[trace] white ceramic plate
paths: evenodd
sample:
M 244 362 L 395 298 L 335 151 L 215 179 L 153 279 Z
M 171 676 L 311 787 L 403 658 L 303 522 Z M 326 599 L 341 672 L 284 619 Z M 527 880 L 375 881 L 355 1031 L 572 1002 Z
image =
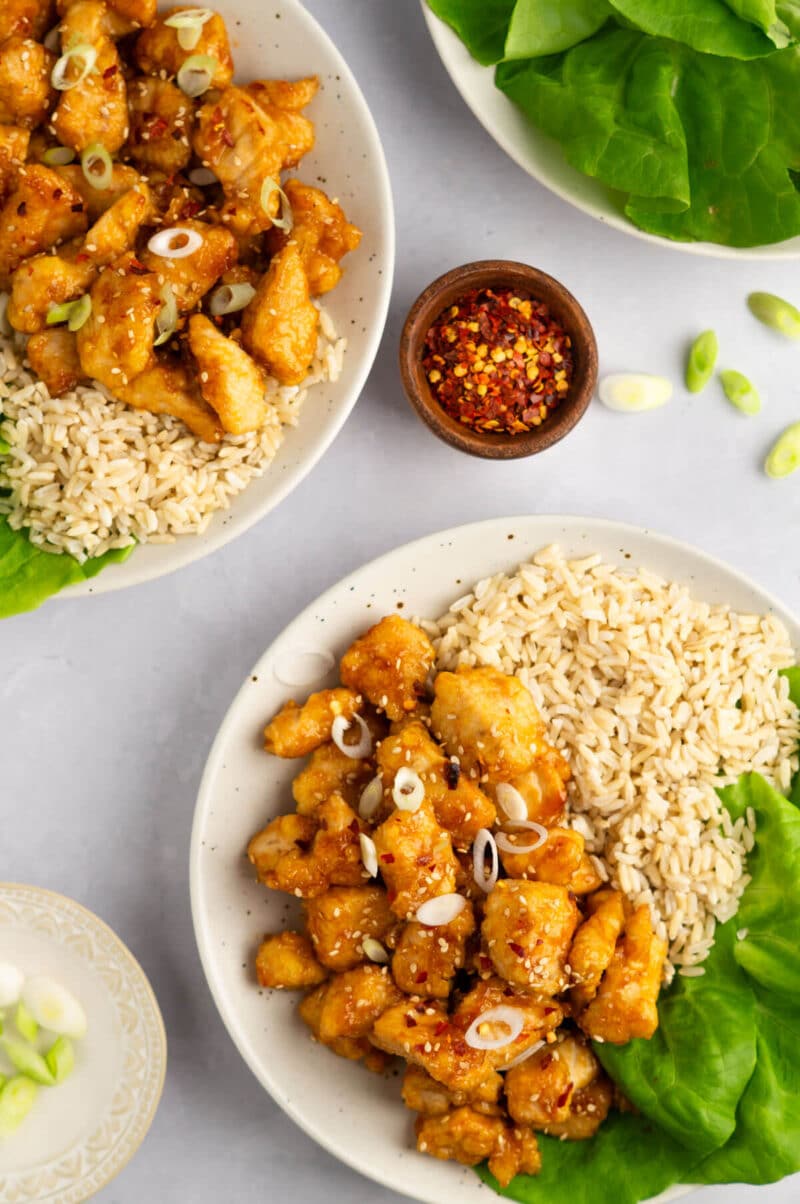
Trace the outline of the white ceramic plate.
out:
M 486 521 L 435 534 L 392 552 L 357 571 L 317 599 L 282 634 L 264 654 L 234 700 L 211 751 L 199 793 L 192 838 L 191 885 L 195 931 L 206 975 L 222 1018 L 246 1062 L 270 1094 L 302 1128 L 337 1157 L 369 1177 L 428 1204 L 458 1198 L 462 1204 L 487 1204 L 496 1197 L 468 1170 L 415 1153 L 412 1147 L 410 1119 L 400 1100 L 398 1078 L 382 1079 L 310 1042 L 306 1028 L 297 1016 L 295 994 L 259 991 L 252 972 L 253 956 L 263 933 L 285 927 L 296 911 L 292 900 L 257 885 L 245 856 L 247 842 L 272 816 L 292 809 L 290 785 L 298 764 L 265 755 L 260 739 L 265 722 L 285 701 L 336 679 L 303 680 L 316 651 L 338 655 L 367 627 L 391 611 L 435 618 L 482 577 L 512 568 L 545 545 L 556 541 L 572 556 L 600 553 L 606 561 L 628 567 L 640 565 L 690 586 L 694 593 L 710 602 L 727 602 L 746 611 L 777 612 L 800 650 L 800 623 L 752 582 L 700 552 L 673 540 L 620 524 L 584 518 L 528 517 Z M 295 690 L 275 676 L 290 680 L 298 669 Z
M 774 260 L 800 258 L 800 236 L 777 244 L 752 248 L 733 248 L 707 242 L 680 242 L 648 233 L 638 228 L 626 218 L 615 201 L 613 192 L 597 181 L 580 173 L 568 164 L 559 145 L 532 125 L 512 102 L 494 86 L 494 68 L 481 66 L 473 59 L 452 29 L 432 13 L 425 0 L 421 0 L 423 12 L 435 46 L 448 73 L 465 102 L 490 135 L 513 160 L 539 182 L 565 201 L 607 225 L 655 244 L 690 253 L 721 258 Z
M 96 916 L 69 898 L 35 887 L 0 882 L 0 958 L 18 965 L 27 975 L 44 974 L 64 984 L 83 1004 L 89 1023 L 86 1039 L 75 1043 L 76 1069 L 60 1087 L 41 1089 L 32 1110 L 13 1136 L 0 1142 L 0 1199 L 7 1204 L 82 1204 L 112 1180 L 138 1150 L 152 1123 L 162 1092 L 167 1060 L 166 1039 L 158 1004 L 141 967 L 115 934 Z
M 216 6 L 225 18 L 231 40 L 237 81 L 268 77 L 295 78 L 317 73 L 322 87 L 307 111 L 316 126 L 316 147 L 302 160 L 297 174 L 340 200 L 348 216 L 365 233 L 359 249 L 347 257 L 342 282 L 323 300 L 340 334 L 349 340 L 340 380 L 312 387 L 296 428 L 287 429 L 279 451 L 261 478 L 253 481 L 227 511 L 217 514 L 204 534 L 179 537 L 173 544 L 139 546 L 124 564 L 109 567 L 92 580 L 69 588 L 65 596 L 107 592 L 157 578 L 211 553 L 237 537 L 279 504 L 302 480 L 328 448 L 355 405 L 374 360 L 384 328 L 394 269 L 394 218 L 390 182 L 380 139 L 363 95 L 347 64 L 321 27 L 297 0 L 219 0 Z

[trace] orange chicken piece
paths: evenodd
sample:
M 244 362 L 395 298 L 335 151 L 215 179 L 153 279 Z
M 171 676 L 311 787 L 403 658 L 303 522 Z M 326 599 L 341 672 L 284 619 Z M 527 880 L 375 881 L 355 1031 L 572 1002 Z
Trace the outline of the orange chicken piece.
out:
M 364 965 L 332 976 L 326 985 L 319 1020 L 319 1039 L 327 1044 L 340 1038 L 364 1038 L 369 1035 L 375 1023 L 386 1010 L 400 1003 L 402 995 L 393 982 L 387 968 L 375 965 Z
M 50 81 L 50 75 L 57 57 L 35 40 L 14 35 L 0 44 L 0 122 L 32 129 L 40 125 L 48 115 L 55 93 Z
M 176 230 L 195 231 L 202 239 L 200 246 L 190 254 L 176 258 L 159 255 L 148 248 L 141 253 L 141 264 L 158 275 L 159 287 L 169 285 L 173 289 L 179 310 L 188 312 L 196 308 L 200 301 L 221 275 L 235 263 L 237 254 L 236 242 L 230 232 L 219 226 L 214 226 L 192 219 L 180 220 Z
M 66 326 L 48 328 L 32 335 L 28 341 L 26 353 L 33 371 L 43 382 L 52 397 L 59 397 L 75 388 L 83 377 L 80 361 L 78 356 L 76 335 L 68 330 Z
M 4 198 L 15 184 L 20 168 L 24 165 L 30 141 L 30 133 L 27 129 L 11 124 L 0 124 L 0 201 Z
M 475 1111 L 490 1115 L 502 1115 L 502 1110 L 499 1101 L 503 1083 L 502 1076 L 494 1072 L 471 1093 L 451 1091 L 435 1080 L 420 1066 L 408 1064 L 403 1078 L 402 1091 L 403 1101 L 410 1110 L 432 1116 L 443 1115 L 452 1108 L 467 1105 Z
M 568 976 L 565 967 L 573 935 L 580 918 L 576 903 L 564 887 L 546 883 L 504 879 L 497 882 L 487 898 L 482 935 L 497 973 L 513 985 L 531 988 L 543 994 L 555 995 L 567 988 Z
M 125 75 L 115 44 L 108 35 L 106 23 L 108 8 L 99 0 L 76 0 L 67 10 L 61 25 L 62 46 L 91 45 L 97 56 L 93 68 L 80 82 L 61 92 L 51 119 L 53 130 L 60 143 L 79 152 L 98 142 L 112 155 L 122 147 L 128 135 L 129 121 Z M 72 67 L 76 81 L 81 67 Z
M 514 1121 L 554 1136 L 574 1140 L 582 1140 L 594 1135 L 610 1109 L 612 1098 L 612 1088 L 590 1047 L 582 1037 L 569 1035 L 556 1044 L 542 1049 L 509 1071 L 505 1077 L 505 1088 L 509 1113 Z
M 667 943 L 655 935 L 648 906 L 644 904 L 635 910 L 627 922 L 622 939 L 618 942 L 613 956 L 594 997 L 577 1019 L 584 1032 L 593 1039 L 623 1045 L 634 1038 L 651 1038 L 658 1026 L 657 1000 L 661 985 Z
M 281 231 L 275 226 L 269 231 L 267 241 L 269 249 L 276 253 L 290 238 L 298 246 L 309 283 L 312 296 L 320 296 L 335 288 L 342 276 L 340 260 L 359 246 L 362 234 L 358 227 L 349 222 L 340 206 L 319 189 L 302 183 L 296 179 L 290 179 L 283 187 L 292 208 L 293 222 L 291 231 Z
M 99 381 L 119 397 L 126 386 L 149 367 L 153 359 L 154 323 L 162 305 L 157 277 L 152 273 L 142 271 L 134 255 L 125 255 L 101 271 L 91 288 L 92 310 L 87 320 L 78 332 L 78 350 L 84 375 Z
M 559 824 L 565 816 L 567 797 L 567 784 L 571 775 L 570 767 L 558 751 L 551 747 L 537 758 L 531 767 L 522 774 L 509 782 L 521 795 L 527 806 L 527 819 L 547 827 Z
M 40 40 L 55 22 L 54 6 L 51 0 L 3 0 L 0 10 L 0 42 L 15 36 L 29 37 Z
M 349 758 L 334 743 L 322 745 L 313 752 L 307 765 L 294 779 L 292 789 L 298 813 L 309 815 L 332 793 L 339 793 L 352 808 L 357 811 L 362 792 L 374 775 L 374 769 L 368 760 Z
M 385 712 L 390 720 L 397 720 L 415 711 L 425 696 L 427 678 L 435 659 L 434 647 L 422 629 L 393 613 L 384 618 L 353 643 L 341 659 L 340 670 L 342 682 L 363 694 L 375 707 Z
M 223 429 L 216 414 L 202 397 L 194 379 L 184 364 L 177 360 L 164 356 L 149 366 L 129 383 L 114 390 L 121 399 L 134 408 L 170 415 L 179 419 L 204 442 L 211 444 L 220 442 L 223 436 Z
M 217 414 L 225 430 L 236 435 L 258 430 L 264 424 L 268 413 L 265 378 L 261 369 L 239 344 L 226 336 L 204 314 L 194 314 L 189 321 L 189 346 L 197 362 L 200 388 L 204 398 Z
M 390 905 L 395 914 L 405 919 L 413 919 L 420 905 L 429 899 L 455 891 L 457 863 L 454 857 L 450 835 L 437 821 L 432 805 L 425 799 L 415 812 L 396 810 L 372 833 L 377 852 L 379 869 L 388 889 Z
M 501 849 L 500 856 L 503 867 L 511 878 L 531 879 L 563 886 L 576 895 L 587 894 L 595 890 L 602 884 L 602 880 L 585 850 L 584 837 L 576 830 L 554 827 L 549 830 L 547 841 L 529 853 L 511 853 Z M 524 830 L 513 829 L 505 834 L 510 843 L 524 845 L 531 843 L 531 833 Z
M 375 1023 L 370 1039 L 379 1048 L 390 1054 L 405 1058 L 408 1062 L 422 1067 L 435 1079 L 451 1090 L 469 1093 L 474 1091 L 492 1075 L 493 1067 L 485 1052 L 473 1048 L 465 1042 L 462 1030 L 452 1023 L 443 1005 L 437 1002 L 407 1000 L 385 1011 Z
M 467 904 L 460 914 L 449 923 L 433 927 L 414 921 L 406 924 L 397 943 L 392 961 L 392 972 L 399 987 L 406 993 L 442 999 L 448 999 L 456 971 L 464 966 L 466 958 L 466 944 L 476 927 L 471 905 Z
M 505 1046 L 487 1052 L 492 1065 L 501 1069 L 538 1042 L 547 1039 L 548 1035 L 555 1030 L 564 1018 L 564 1008 L 554 1000 L 544 1000 L 537 994 L 513 988 L 501 978 L 491 977 L 479 981 L 459 1002 L 452 1014 L 454 1022 L 465 1031 L 482 1014 L 499 1007 L 511 1007 L 520 1012 L 523 1020 L 523 1026 L 516 1040 Z M 498 1036 L 502 1036 L 504 1030 L 498 1029 Z
M 163 78 L 175 76 L 188 58 L 197 55 L 207 56 L 216 60 L 216 65 L 209 87 L 215 89 L 225 89 L 230 85 L 233 75 L 233 64 L 227 32 L 223 18 L 216 12 L 202 25 L 198 41 L 192 49 L 183 49 L 178 40 L 178 29 L 165 24 L 166 20 L 176 13 L 187 10 L 192 6 L 179 6 L 162 11 L 152 24 L 139 35 L 134 50 L 134 57 L 142 73 Z
M 170 81 L 152 76 L 135 78 L 128 84 L 128 101 L 130 117 L 130 132 L 126 149 L 134 163 L 145 171 L 155 169 L 171 175 L 185 169 L 191 158 L 191 142 L 194 120 L 194 107 L 191 99 Z
M 23 173 L 19 174 L 14 187 L 0 210 L 0 287 L 7 287 L 12 273 L 23 260 L 84 232 L 87 227 L 87 219 L 81 196 L 57 173 L 42 165 L 27 165 Z
M 302 706 L 292 701 L 288 702 L 266 727 L 264 733 L 264 745 L 267 752 L 283 758 L 293 758 L 305 756 L 331 740 L 331 733 L 334 721 L 339 715 L 349 720 L 357 713 L 362 703 L 360 696 L 352 690 L 340 687 L 312 693 Z
M 297 248 L 291 243 L 273 258 L 268 270 L 261 279 L 254 296 L 243 312 L 241 329 L 243 346 L 283 386 L 300 385 L 308 374 L 316 349 L 319 314 L 310 299 L 308 280 Z
M 614 955 L 617 941 L 624 927 L 625 913 L 623 896 L 614 890 L 603 890 L 594 894 L 586 901 L 591 913 L 577 929 L 569 956 L 572 983 L 571 1000 L 574 1006 L 579 1009 L 585 1007 L 595 995 L 600 982 Z
M 362 863 L 359 837 L 361 826 L 357 816 L 338 795 L 333 795 L 318 808 L 314 818 L 293 814 L 281 816 L 274 820 L 251 840 L 248 847 L 248 857 L 256 869 L 259 880 L 272 889 L 281 890 L 307 899 L 321 895 L 332 885 L 362 885 L 367 875 Z
M 306 901 L 307 928 L 315 954 L 322 965 L 334 971 L 348 970 L 368 960 L 364 950 L 364 941 L 370 939 L 384 943 L 398 922 L 388 904 L 386 893 L 380 886 L 361 886 L 334 886 L 317 897 Z
M 316 960 L 311 942 L 307 936 L 296 932 L 286 931 L 265 937 L 258 950 L 256 958 L 256 973 L 259 984 L 264 988 L 297 990 L 315 986 L 324 981 L 328 973 Z
M 372 1045 L 367 1037 L 336 1037 L 323 1041 L 321 1034 L 321 1027 L 325 1009 L 325 1005 L 330 983 L 323 983 L 307 995 L 300 1004 L 298 1009 L 301 1017 L 311 1030 L 313 1038 L 323 1044 L 334 1053 L 349 1060 L 362 1061 L 368 1069 L 377 1072 L 384 1071 L 391 1059 Z
M 419 1151 L 443 1160 L 453 1160 L 468 1166 L 475 1166 L 488 1158 L 489 1169 L 502 1187 L 506 1187 L 518 1173 L 538 1174 L 541 1168 L 541 1159 L 535 1135 L 529 1130 L 509 1125 L 503 1118 L 481 1114 L 467 1107 L 460 1107 L 440 1116 L 420 1116 L 416 1123 L 417 1147 Z

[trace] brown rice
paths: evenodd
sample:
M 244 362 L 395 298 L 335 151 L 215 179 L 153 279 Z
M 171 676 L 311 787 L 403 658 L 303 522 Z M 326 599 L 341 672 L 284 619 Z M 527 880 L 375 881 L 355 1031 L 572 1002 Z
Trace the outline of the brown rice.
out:
M 301 387 L 284 388 L 271 380 L 267 393 L 272 404 L 267 421 L 260 431 L 241 436 L 226 435 L 219 446 L 203 443 L 175 418 L 133 409 L 112 398 L 102 388 L 81 386 L 60 398 L 51 397 L 43 383 L 27 368 L 21 342 L 0 337 L 0 434 L 10 445 L 9 455 L 0 459 L 0 487 L 11 492 L 0 500 L 0 509 L 13 529 L 26 528 L 31 541 L 49 552 L 68 552 L 81 561 L 132 542 L 168 543 L 180 535 L 205 531 L 215 511 L 228 508 L 233 498 L 265 470 L 281 445 L 284 427 L 295 425 L 309 387 L 339 377 L 346 343 L 338 337 L 329 315 L 321 308 L 319 344 L 309 377 Z
M 715 924 L 733 916 L 747 882 L 746 855 L 753 846 L 754 814 L 732 822 L 714 790 L 743 774 L 754 769 L 785 791 L 798 767 L 798 714 L 779 671 L 797 661 L 786 629 L 775 617 L 743 614 L 694 600 L 686 589 L 644 570 L 629 574 L 603 563 L 598 555 L 568 562 L 557 547 L 550 547 L 510 576 L 500 574 L 482 581 L 435 624 L 426 624 L 437 644 L 440 669 L 465 664 L 490 664 L 516 674 L 528 687 L 573 770 L 570 823 L 583 834 L 601 872 L 636 903 L 650 904 L 658 931 L 669 943 L 668 978 L 674 967 L 696 968 L 712 946 Z

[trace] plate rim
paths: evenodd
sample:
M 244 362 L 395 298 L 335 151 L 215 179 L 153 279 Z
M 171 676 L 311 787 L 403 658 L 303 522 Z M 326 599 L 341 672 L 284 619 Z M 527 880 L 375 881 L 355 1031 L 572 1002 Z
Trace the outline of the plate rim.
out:
M 369 141 L 366 150 L 375 165 L 380 196 L 379 209 L 385 216 L 383 236 L 386 256 L 376 302 L 372 309 L 376 319 L 360 368 L 353 375 L 350 399 L 333 421 L 325 439 L 310 456 L 283 472 L 273 492 L 249 517 L 238 522 L 232 531 L 225 520 L 231 513 L 232 506 L 215 514 L 201 544 L 195 547 L 193 534 L 178 536 L 170 547 L 175 549 L 174 559 L 167 565 L 147 565 L 146 544 L 136 548 L 129 560 L 120 565 L 110 565 L 98 576 L 66 586 L 56 597 L 71 599 L 105 594 L 133 587 L 168 576 L 219 551 L 261 522 L 293 492 L 314 469 L 333 444 L 359 401 L 378 354 L 387 323 L 396 267 L 396 216 L 391 176 L 382 139 L 374 115 L 354 72 L 331 36 L 317 18 L 298 0 L 280 0 L 281 10 L 291 9 L 300 22 L 304 22 L 337 61 L 337 70 L 348 84 L 368 131 Z M 137 572 L 129 569 L 136 556 Z
M 252 1064 L 246 1052 L 246 1039 L 218 987 L 209 933 L 204 931 L 202 921 L 202 894 L 200 864 L 206 810 L 212 801 L 211 788 L 230 731 L 236 724 L 240 700 L 247 693 L 252 676 L 258 676 L 276 645 L 290 638 L 293 630 L 304 623 L 310 614 L 324 606 L 363 573 L 375 570 L 395 556 L 434 541 L 445 541 L 468 532 L 499 530 L 535 520 L 554 527 L 564 523 L 583 523 L 615 533 L 624 541 L 625 537 L 644 537 L 681 554 L 699 558 L 716 572 L 735 577 L 743 586 L 759 595 L 768 609 L 800 630 L 800 616 L 747 574 L 718 557 L 682 539 L 635 524 L 611 519 L 574 514 L 521 514 L 480 520 L 433 531 L 400 544 L 365 562 L 317 595 L 270 641 L 236 691 L 226 711 L 209 749 L 198 788 L 192 823 L 189 857 L 191 914 L 196 944 L 206 982 L 223 1025 L 245 1064 L 273 1101 L 309 1137 L 339 1161 L 370 1180 L 399 1192 L 396 1184 L 360 1162 L 354 1151 L 340 1148 L 306 1121 L 299 1107 L 269 1082 L 269 1078 Z M 676 1184 L 650 1203 L 663 1203 L 702 1188 L 698 1185 Z
M 703 241 L 688 241 L 674 240 L 642 230 L 622 215 L 601 210 L 590 201 L 578 198 L 562 186 L 538 171 L 517 145 L 513 137 L 506 134 L 485 112 L 465 86 L 462 76 L 454 67 L 452 56 L 458 49 L 469 54 L 453 29 L 431 10 L 425 0 L 419 0 L 433 45 L 447 74 L 464 102 L 486 132 L 520 168 L 558 198 L 604 225 L 653 245 L 697 256 L 736 261 L 790 261 L 800 259 L 800 234 L 791 240 L 754 247 L 734 247 Z M 795 249 L 787 249 L 785 242 L 795 242 Z M 475 63 L 486 72 L 494 68 Z M 511 101 L 504 97 L 509 108 L 516 110 Z M 542 138 L 547 136 L 536 131 Z
M 115 1162 L 102 1182 L 87 1189 L 89 1194 L 80 1198 L 87 1200 L 112 1183 L 129 1164 L 142 1147 L 151 1129 L 163 1097 L 169 1056 L 169 1046 L 163 1015 L 154 989 L 140 962 L 128 946 L 108 923 L 84 904 L 62 892 L 34 884 L 8 880 L 0 880 L 0 892 L 32 892 L 35 898 L 44 898 L 60 907 L 65 905 L 98 930 L 108 939 L 117 952 L 139 978 L 150 1008 L 150 1013 L 158 1039 L 158 1083 L 147 1112 L 141 1116 L 138 1133 L 134 1141 Z M 73 1186 L 80 1190 L 84 1190 L 79 1179 Z

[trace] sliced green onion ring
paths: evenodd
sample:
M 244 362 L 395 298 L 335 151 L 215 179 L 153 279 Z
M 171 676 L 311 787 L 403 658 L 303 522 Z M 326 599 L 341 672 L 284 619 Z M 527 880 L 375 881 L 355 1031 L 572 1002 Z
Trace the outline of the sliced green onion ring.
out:
M 57 24 L 50 29 L 42 40 L 44 47 L 52 53 L 58 53 L 60 47 L 61 25 Z
M 277 180 L 272 177 L 267 177 L 263 182 L 260 197 L 260 203 L 263 210 L 271 219 L 274 226 L 289 233 L 294 225 L 292 208 L 289 199 Z M 279 193 L 280 207 L 278 216 L 272 217 L 269 211 L 269 203 L 274 192 Z
M 177 328 L 178 320 L 178 308 L 176 296 L 173 287 L 167 283 L 162 289 L 160 294 L 163 304 L 156 318 L 156 327 L 159 332 L 153 345 L 159 346 L 166 342 L 174 333 Z
M 201 36 L 202 28 L 213 15 L 211 10 L 204 8 L 196 8 L 181 11 L 173 14 L 164 21 L 164 25 L 176 29 L 178 42 L 182 49 L 191 50 L 195 48 Z
M 788 427 L 779 437 L 768 454 L 764 465 L 766 474 L 773 479 L 779 479 L 789 475 L 800 467 L 800 422 L 796 422 Z
M 208 89 L 219 66 L 219 61 L 214 57 L 206 55 L 193 55 L 186 59 L 177 73 L 176 81 L 181 90 L 188 96 L 192 98 L 199 97 Z
M 800 311 L 789 302 L 773 294 L 762 292 L 752 292 L 747 299 L 748 307 L 753 315 L 764 324 L 791 339 L 800 339 Z
M 194 253 L 203 243 L 203 236 L 196 230 L 181 226 L 173 226 L 159 231 L 150 238 L 147 245 L 149 251 L 156 255 L 166 258 L 184 258 Z
M 686 383 L 688 391 L 692 393 L 698 393 L 703 390 L 710 381 L 717 358 L 719 349 L 717 336 L 713 330 L 706 330 L 695 339 L 690 349 L 686 367 Z
M 625 413 L 636 413 L 655 409 L 669 401 L 673 391 L 671 381 L 656 375 L 629 373 L 619 373 L 610 375 L 601 380 L 598 391 L 599 400 L 610 409 Z
M 74 150 L 65 146 L 55 146 L 47 149 L 42 156 L 42 162 L 50 166 L 62 166 L 67 165 L 74 161 L 76 154 Z
M 76 332 L 84 326 L 92 312 L 92 302 L 91 297 L 88 293 L 72 303 L 72 311 L 67 321 L 68 329 L 72 332 Z
M 56 61 L 51 72 L 51 83 L 54 88 L 60 91 L 67 91 L 79 85 L 90 73 L 94 69 L 97 58 L 97 50 L 91 45 L 87 43 L 79 43 L 68 50 Z M 79 61 L 83 64 L 78 75 L 73 79 L 67 79 L 67 72 L 73 60 Z
M 751 416 L 759 413 L 761 409 L 761 401 L 758 391 L 748 379 L 741 373 L 735 370 L 725 370 L 720 373 L 720 379 L 726 398 L 738 409 L 743 413 Z
M 54 304 L 50 306 L 46 316 L 46 326 L 52 326 L 65 323 L 69 320 L 73 308 L 74 302 L 65 302 L 67 303 Z
M 248 283 L 244 282 L 230 285 L 222 285 L 213 292 L 210 299 L 209 308 L 211 314 L 218 317 L 240 311 L 246 307 L 255 295 L 256 289 Z
M 98 190 L 104 190 L 109 188 L 113 179 L 113 162 L 109 153 L 101 143 L 95 142 L 86 147 L 81 154 L 81 165 L 84 176 L 91 186 Z

